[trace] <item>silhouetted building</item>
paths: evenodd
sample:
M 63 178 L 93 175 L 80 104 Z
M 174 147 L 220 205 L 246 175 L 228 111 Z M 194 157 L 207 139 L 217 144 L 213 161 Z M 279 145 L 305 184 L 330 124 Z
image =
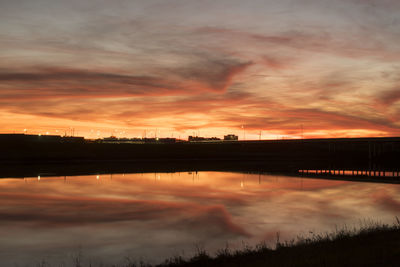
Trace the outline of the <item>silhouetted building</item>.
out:
M 76 143 L 81 143 L 85 142 L 85 141 L 84 137 L 79 137 L 67 136 L 63 136 L 65 137 L 61 137 L 61 142 Z
M 84 142 L 84 137 L 64 137 L 57 135 L 38 135 L 16 134 L 0 134 L 0 141 L 5 142 L 34 142 L 55 143 L 75 143 Z
M 160 138 L 158 141 L 162 143 L 176 143 L 176 138 Z
M 101 143 L 123 144 L 131 144 L 156 143 L 174 143 L 176 142 L 176 138 L 125 138 L 127 137 L 122 138 L 118 138 L 114 136 L 110 136 L 112 137 L 108 137 L 101 139 L 97 139 L 96 142 Z
M 229 135 L 225 135 L 224 138 L 225 141 L 236 141 L 238 140 L 238 136 L 233 134 L 227 134 Z
M 143 138 L 142 141 L 146 143 L 155 143 L 156 142 L 156 138 Z
M 114 136 L 109 136 L 111 137 L 106 137 L 102 139 L 102 142 L 105 143 L 112 143 L 120 141 L 118 140 L 119 139 Z
M 210 138 L 194 136 L 189 136 L 188 139 L 189 142 L 199 142 L 216 141 L 221 141 L 221 139 L 216 137 L 210 137 Z

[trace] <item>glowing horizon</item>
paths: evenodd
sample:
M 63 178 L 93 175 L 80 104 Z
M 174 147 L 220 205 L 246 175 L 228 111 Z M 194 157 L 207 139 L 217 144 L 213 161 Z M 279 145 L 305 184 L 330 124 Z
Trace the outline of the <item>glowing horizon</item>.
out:
M 24 129 L 33 134 L 68 134 L 73 127 L 76 135 L 92 138 L 111 136 L 130 137 L 156 136 L 185 139 L 194 133 L 206 137 L 236 134 L 241 139 L 258 139 L 261 133 L 261 139 L 343 137 L 400 136 L 400 21 L 398 17 L 400 2 L 393 0 L 377 1 L 345 0 L 253 1 L 246 3 L 236 0 L 202 1 L 129 1 L 119 0 L 110 2 L 98 0 L 85 3 L 78 1 L 23 0 L 0 3 L 0 117 L 0 133 L 24 133 Z

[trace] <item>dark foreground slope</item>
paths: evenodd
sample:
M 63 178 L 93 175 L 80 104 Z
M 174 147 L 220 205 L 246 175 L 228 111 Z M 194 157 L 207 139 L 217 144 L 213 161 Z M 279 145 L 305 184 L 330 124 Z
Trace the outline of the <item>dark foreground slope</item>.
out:
M 250 266 L 255 267 L 262 266 L 266 267 L 271 266 L 379 266 L 399 266 L 400 260 L 400 230 L 399 226 L 375 226 L 356 231 L 352 231 L 344 230 L 322 236 L 317 234 L 311 238 L 299 238 L 296 242 L 286 243 L 278 243 L 276 251 L 263 245 L 253 248 L 248 248 L 242 251 L 230 252 L 229 249 L 224 249 L 219 252 L 216 257 L 210 257 L 204 251 L 200 251 L 196 256 L 188 260 L 184 260 L 178 257 L 167 261 L 158 267 L 183 267 L 202 266 L 206 267 L 243 266 Z
M 392 226 L 384 225 L 377 225 L 351 230 L 346 229 L 323 235 L 315 235 L 309 238 L 300 237 L 295 241 L 281 243 L 277 241 L 276 248 L 272 249 L 264 244 L 261 244 L 255 247 L 246 247 L 242 250 L 236 251 L 232 251 L 228 248 L 224 248 L 218 251 L 216 256 L 209 256 L 206 251 L 200 249 L 194 257 L 189 259 L 185 259 L 179 256 L 167 260 L 163 263 L 156 265 L 151 265 L 142 261 L 136 262 L 127 257 L 127 263 L 122 265 L 99 265 L 103 267 L 290 267 L 294 266 L 299 267 L 316 267 L 324 266 L 328 267 L 347 266 L 399 266 L 400 258 L 400 226 L 398 223 Z M 93 265 L 83 263 L 79 255 L 73 262 L 73 267 L 96 267 Z M 44 263 L 34 266 L 47 267 L 53 267 Z

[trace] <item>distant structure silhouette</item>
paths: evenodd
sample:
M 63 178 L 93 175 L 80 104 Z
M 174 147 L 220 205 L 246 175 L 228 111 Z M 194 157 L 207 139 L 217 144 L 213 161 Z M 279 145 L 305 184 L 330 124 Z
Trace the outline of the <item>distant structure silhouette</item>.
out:
M 233 134 L 227 134 L 229 135 L 225 135 L 224 138 L 225 141 L 236 141 L 238 140 L 238 136 Z
M 7 142 L 7 141 L 12 142 L 33 142 L 54 143 L 82 143 L 85 141 L 84 137 L 63 136 L 55 135 L 41 135 L 19 134 L 0 134 L 0 141 Z
M 176 138 L 146 138 L 148 137 L 140 138 L 118 138 L 115 136 L 109 136 L 111 137 L 106 137 L 102 139 L 98 139 L 94 141 L 97 143 L 106 143 L 125 144 L 134 143 L 138 144 L 145 143 L 175 143 L 177 142 Z
M 209 138 L 197 136 L 189 136 L 188 139 L 189 142 L 197 142 L 214 141 L 221 141 L 221 139 L 216 137 L 211 137 Z

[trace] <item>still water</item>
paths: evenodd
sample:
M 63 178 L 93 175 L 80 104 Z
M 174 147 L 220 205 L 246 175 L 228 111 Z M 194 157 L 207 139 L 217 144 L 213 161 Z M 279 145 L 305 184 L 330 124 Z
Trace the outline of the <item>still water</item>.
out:
M 228 244 L 230 248 L 241 248 L 245 245 L 254 245 L 263 240 L 272 245 L 276 243 L 276 236 L 279 231 L 281 241 L 315 232 L 331 231 L 338 227 L 359 226 L 361 221 L 370 220 L 391 223 L 395 221 L 395 216 L 400 216 L 400 185 L 297 178 L 284 176 L 218 172 L 117 174 L 64 177 L 40 177 L 20 179 L 0 179 L 0 266 L 34 266 L 43 260 L 57 266 L 70 266 L 79 253 L 84 263 L 101 264 L 123 264 L 128 257 L 134 260 L 156 263 L 175 255 L 191 256 L 200 247 L 212 253 Z

